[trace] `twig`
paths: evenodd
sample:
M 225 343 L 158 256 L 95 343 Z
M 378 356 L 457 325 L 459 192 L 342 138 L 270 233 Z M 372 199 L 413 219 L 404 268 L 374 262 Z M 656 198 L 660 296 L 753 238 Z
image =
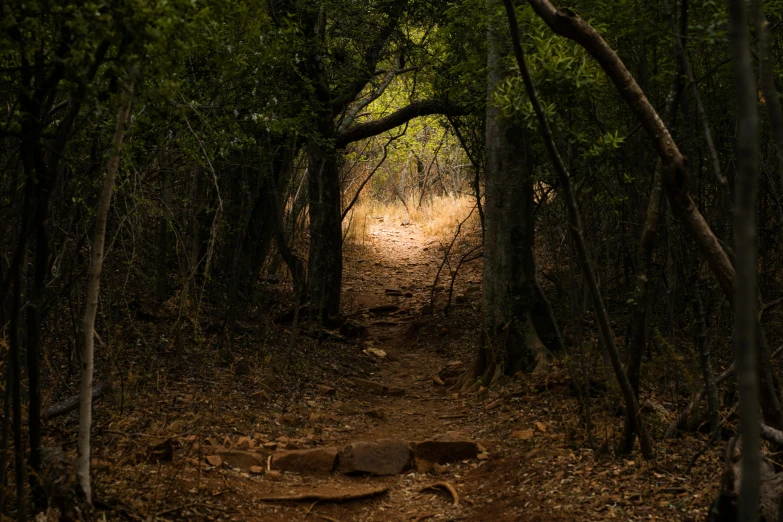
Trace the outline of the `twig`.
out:
M 702 387 L 696 396 L 682 413 L 679 414 L 669 426 L 664 434 L 664 438 L 672 438 L 677 430 L 685 423 L 701 401 L 705 395 L 705 388 Z M 735 371 L 735 366 L 733 362 L 722 374 L 715 379 L 716 386 L 724 382 L 734 375 Z M 775 359 L 783 350 L 783 346 L 779 346 L 770 356 L 770 360 Z
M 716 426 L 711 435 L 710 438 L 698 452 L 693 456 L 686 469 L 685 474 L 689 474 L 697 461 L 719 437 L 722 431 L 723 426 L 728 418 L 739 410 L 739 401 L 732 408 L 727 416 Z
M 425 487 L 420 490 L 422 492 L 430 489 L 435 490 L 439 488 L 443 488 L 449 492 L 453 500 L 453 506 L 458 506 L 459 502 L 459 496 L 455 488 L 449 482 L 441 481 Z
M 304 514 L 303 519 L 307 517 L 319 501 L 317 500 L 315 500 L 307 509 Z
M 443 260 L 439 267 L 431 288 L 430 299 L 430 307 L 434 313 L 434 295 L 436 286 L 441 272 L 449 257 L 451 250 L 459 236 L 461 231 L 461 228 L 468 220 L 472 215 L 477 206 L 474 206 L 466 218 L 459 222 L 457 226 L 456 232 L 448 248 L 446 249 Z

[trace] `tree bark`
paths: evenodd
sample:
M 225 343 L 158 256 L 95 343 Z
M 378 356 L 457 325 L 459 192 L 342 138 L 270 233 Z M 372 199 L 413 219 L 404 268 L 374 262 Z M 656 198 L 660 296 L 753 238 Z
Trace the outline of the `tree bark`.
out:
M 474 376 L 481 377 L 484 385 L 491 381 L 495 369 L 511 376 L 517 371 L 530 369 L 534 363 L 528 345 L 527 332 L 531 329 L 530 312 L 532 301 L 531 276 L 533 272 L 533 219 L 532 160 L 523 125 L 503 116 L 494 99 L 495 90 L 511 75 L 503 60 L 509 49 L 503 20 L 491 15 L 487 30 L 487 102 L 485 151 L 486 156 L 485 179 L 483 291 L 482 311 L 483 319 L 482 350 L 486 352 L 474 370 Z M 500 4 L 499 0 L 487 0 L 488 13 L 494 13 Z
M 637 258 L 636 285 L 632 299 L 631 337 L 626 370 L 638 402 L 640 389 L 641 365 L 644 352 L 648 342 L 648 291 L 653 252 L 659 225 L 663 200 L 662 171 L 662 161 L 658 159 L 655 170 L 653 184 L 650 194 L 644 226 L 640 238 Z M 679 34 L 673 40 L 675 69 L 664 112 L 664 123 L 668 128 L 674 119 L 682 92 L 681 76 L 683 71 L 682 52 Z M 626 411 L 625 425 L 622 438 L 617 450 L 619 454 L 627 454 L 632 451 L 635 437 L 634 424 L 630 411 Z M 679 33 L 684 34 L 687 25 L 683 23 Z M 671 14 L 673 30 L 676 25 Z
M 92 416 L 93 367 L 95 319 L 97 311 L 101 276 L 104 254 L 105 234 L 114 181 L 119 165 L 120 151 L 130 113 L 132 88 L 132 84 L 128 83 L 125 88 L 112 140 L 109 159 L 96 217 L 91 256 L 91 263 L 88 275 L 88 288 L 83 323 L 84 344 L 81 361 L 82 365 L 80 395 L 80 410 L 78 440 L 77 481 L 88 503 L 92 504 L 92 492 L 90 478 L 90 435 Z
M 757 277 L 756 230 L 755 218 L 759 167 L 758 114 L 755 79 L 753 74 L 750 42 L 747 30 L 748 17 L 744 0 L 729 0 L 729 35 L 732 58 L 737 105 L 737 159 L 738 165 L 735 183 L 734 226 L 736 277 L 734 351 L 740 400 L 739 416 L 740 420 L 739 431 L 742 441 L 742 468 L 738 512 L 739 520 L 757 520 L 759 513 L 759 496 L 761 461 L 761 444 L 760 433 L 758 365 L 756 338 L 757 304 Z
M 602 338 L 605 342 L 612 366 L 621 389 L 626 407 L 634 420 L 634 429 L 639 435 L 642 452 L 645 459 L 653 458 L 652 444 L 647 433 L 633 389 L 623 368 L 615 339 L 597 282 L 595 273 L 586 248 L 580 215 L 571 185 L 570 175 L 562 160 L 554 140 L 548 121 L 525 63 L 516 16 L 511 0 L 504 0 L 510 27 L 514 52 L 525 87 L 537 117 L 544 142 L 559 178 L 562 192 L 566 203 L 569 225 L 584 272 L 585 282 L 590 292 Z

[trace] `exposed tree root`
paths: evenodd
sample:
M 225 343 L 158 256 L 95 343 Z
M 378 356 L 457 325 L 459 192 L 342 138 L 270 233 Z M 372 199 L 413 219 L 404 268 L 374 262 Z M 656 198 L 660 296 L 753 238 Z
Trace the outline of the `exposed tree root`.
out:
M 321 493 L 315 492 L 293 495 L 270 496 L 258 498 L 265 502 L 287 502 L 308 501 L 331 502 L 343 502 L 362 499 L 380 495 L 386 493 L 389 489 L 388 485 L 379 487 L 345 492 L 325 492 Z
M 455 488 L 449 482 L 441 481 L 425 487 L 419 491 L 433 490 L 437 490 L 438 488 L 442 488 L 449 492 L 453 500 L 453 506 L 458 506 L 459 502 L 459 496 Z

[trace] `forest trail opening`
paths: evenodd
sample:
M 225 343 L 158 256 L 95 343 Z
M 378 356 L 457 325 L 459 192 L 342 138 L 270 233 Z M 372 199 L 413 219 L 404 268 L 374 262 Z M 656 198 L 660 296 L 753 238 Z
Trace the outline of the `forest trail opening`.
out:
M 96 431 L 96 476 L 98 505 L 117 520 L 400 521 L 446 520 L 499 521 L 603 520 L 702 520 L 706 510 L 704 499 L 716 487 L 711 477 L 720 456 L 708 454 L 690 477 L 679 475 L 690 453 L 670 454 L 663 444 L 659 461 L 644 464 L 639 458 L 617 459 L 588 450 L 568 373 L 557 367 L 547 374 L 508 381 L 503 387 L 466 395 L 455 394 L 441 383 L 463 371 L 472 359 L 480 323 L 480 263 L 467 266 L 457 279 L 454 294 L 461 296 L 447 317 L 442 311 L 449 280 L 439 284 L 434 315 L 421 315 L 429 304 L 431 285 L 443 258 L 443 243 L 424 233 L 420 224 L 372 217 L 363 244 L 346 250 L 344 293 L 345 312 L 363 333 L 357 336 L 332 333 L 314 347 L 319 364 L 300 368 L 295 357 L 291 368 L 296 378 L 263 376 L 263 366 L 202 367 L 202 375 L 162 381 L 157 404 L 136 404 L 136 413 L 102 423 Z M 476 443 L 475 455 L 448 455 L 442 464 L 413 459 L 390 475 L 342 474 L 340 460 L 334 470 L 336 453 L 355 443 L 385 441 L 370 450 L 370 465 L 389 470 L 398 465 L 400 444 L 443 438 Z M 601 429 L 619 429 L 622 417 L 594 420 Z M 691 445 L 678 440 L 678 449 L 699 447 L 696 438 Z M 138 415 L 144 409 L 153 410 L 157 415 Z M 281 467 L 301 472 L 279 471 Z

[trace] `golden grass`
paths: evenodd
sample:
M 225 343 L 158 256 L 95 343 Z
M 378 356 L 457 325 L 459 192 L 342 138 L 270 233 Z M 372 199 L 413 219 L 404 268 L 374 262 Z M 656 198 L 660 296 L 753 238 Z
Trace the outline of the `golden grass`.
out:
M 417 198 L 411 197 L 408 203 L 408 211 L 398 198 L 391 202 L 384 202 L 368 198 L 360 199 L 346 217 L 343 224 L 345 243 L 362 244 L 369 235 L 370 226 L 382 219 L 395 225 L 406 224 L 420 225 L 423 232 L 430 237 L 443 239 L 451 237 L 454 233 L 458 224 L 468 216 L 475 205 L 475 199 L 468 196 L 460 196 L 456 198 L 448 196 L 440 196 L 424 202 L 421 207 L 416 207 Z M 463 233 L 479 224 L 478 212 L 474 211 L 472 216 L 463 226 Z

